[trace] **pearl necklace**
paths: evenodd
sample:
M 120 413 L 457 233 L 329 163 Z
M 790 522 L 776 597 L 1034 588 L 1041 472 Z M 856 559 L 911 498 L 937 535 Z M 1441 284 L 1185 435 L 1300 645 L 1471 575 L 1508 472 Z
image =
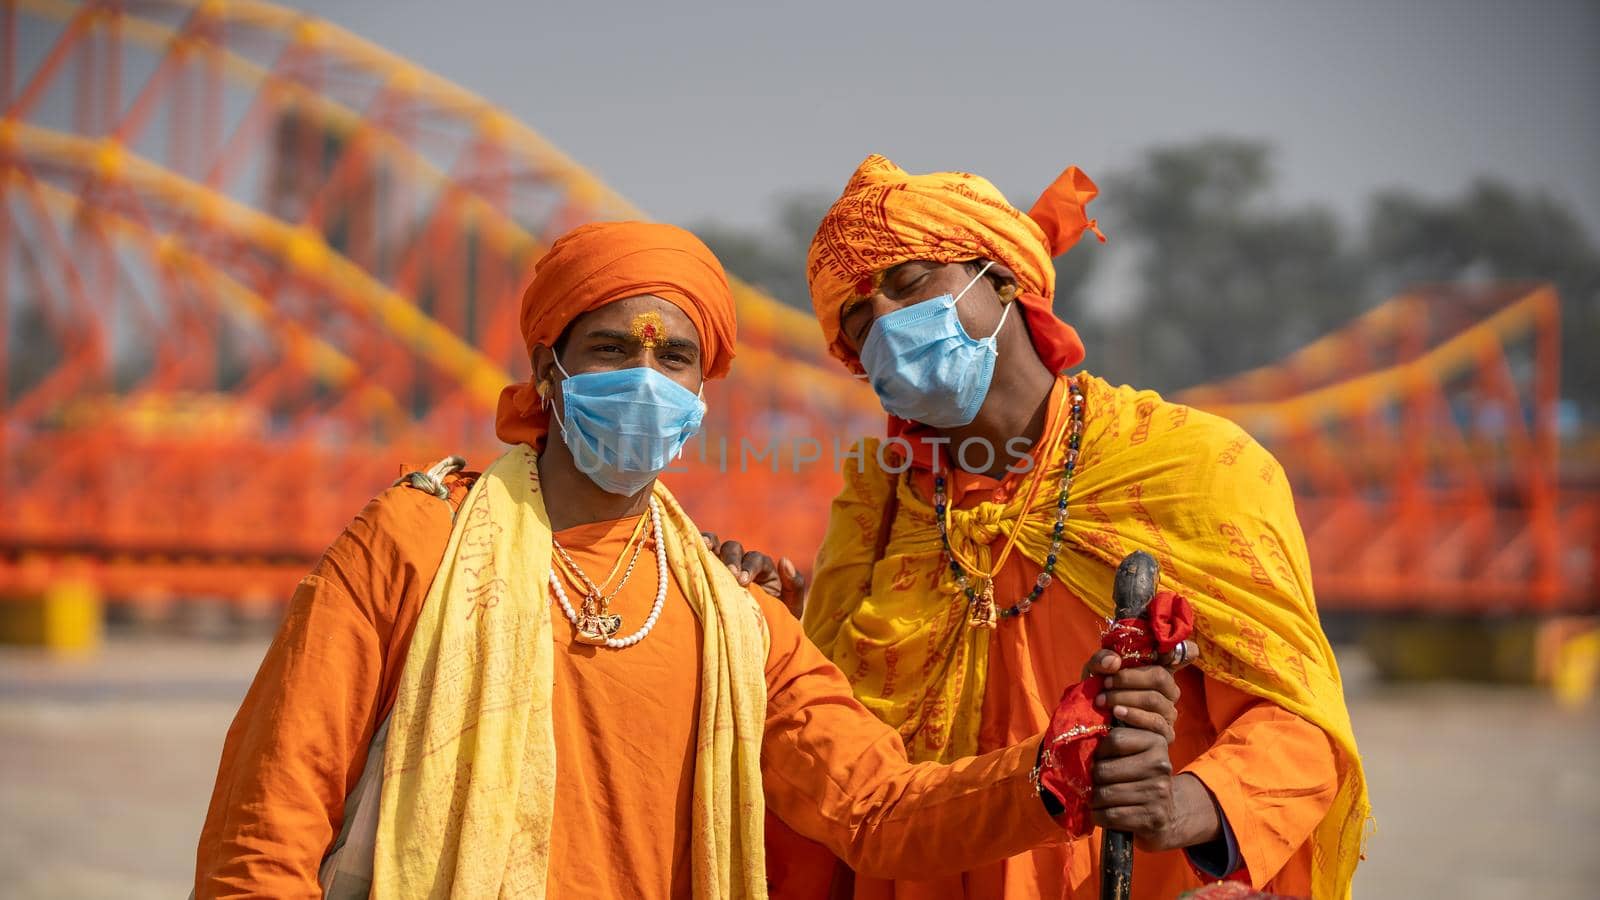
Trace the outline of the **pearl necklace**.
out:
M 567 619 L 579 633 L 581 641 L 614 649 L 623 649 L 641 642 L 654 627 L 663 608 L 668 589 L 669 575 L 660 519 L 659 505 L 653 497 L 650 501 L 651 521 L 658 572 L 658 588 L 653 606 L 644 624 L 632 634 L 622 638 L 606 636 L 602 641 L 598 639 L 599 635 L 590 635 L 580 623 L 579 614 L 575 611 L 559 578 L 553 568 L 549 574 L 549 583 Z

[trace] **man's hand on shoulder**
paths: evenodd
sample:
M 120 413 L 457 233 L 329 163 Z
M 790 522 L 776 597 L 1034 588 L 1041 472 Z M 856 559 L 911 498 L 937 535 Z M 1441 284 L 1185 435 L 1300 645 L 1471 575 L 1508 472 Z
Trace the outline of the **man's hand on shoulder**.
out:
M 701 532 L 707 547 L 723 561 L 742 585 L 755 584 L 770 595 L 779 599 L 793 616 L 799 618 L 803 609 L 806 593 L 805 577 L 787 557 L 775 560 L 767 554 L 753 550 L 747 551 L 738 540 L 719 541 L 713 532 Z

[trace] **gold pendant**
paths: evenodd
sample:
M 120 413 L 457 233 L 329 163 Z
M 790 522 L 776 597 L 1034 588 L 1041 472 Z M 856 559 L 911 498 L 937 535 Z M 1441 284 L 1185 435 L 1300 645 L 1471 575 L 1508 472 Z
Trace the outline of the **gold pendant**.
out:
M 602 645 L 621 630 L 621 616 L 605 613 L 602 598 L 597 594 L 591 593 L 585 598 L 575 623 L 576 635 L 575 639 L 581 643 L 592 645 Z
M 621 617 L 615 614 L 604 615 L 585 612 L 580 614 L 576 623 L 576 640 L 580 643 L 592 645 L 603 645 L 621 630 Z
M 975 627 L 993 629 L 997 627 L 999 618 L 997 606 L 994 599 L 993 579 L 987 579 L 983 589 L 975 598 L 972 604 L 969 617 L 969 625 Z

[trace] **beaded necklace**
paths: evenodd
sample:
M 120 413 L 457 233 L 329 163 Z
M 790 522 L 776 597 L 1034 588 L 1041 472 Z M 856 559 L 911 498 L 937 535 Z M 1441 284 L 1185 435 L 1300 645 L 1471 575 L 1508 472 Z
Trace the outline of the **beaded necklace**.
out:
M 993 577 L 998 571 L 985 577 L 981 591 L 974 588 L 966 571 L 950 543 L 948 522 L 950 511 L 947 500 L 945 477 L 941 473 L 935 476 L 934 506 L 942 547 L 953 577 L 967 598 L 969 606 L 969 624 L 976 627 L 996 628 L 1000 618 L 1013 618 L 1027 613 L 1053 579 L 1058 554 L 1063 543 L 1069 496 L 1078 458 L 1083 428 L 1083 394 L 1075 382 L 1069 382 L 1071 401 L 1071 420 L 1066 458 L 1059 486 L 1056 518 L 1052 531 L 1052 541 L 1041 572 L 1030 593 L 1006 609 L 998 609 L 994 600 Z M 1024 519 L 1029 504 L 1025 503 L 1018 519 Z

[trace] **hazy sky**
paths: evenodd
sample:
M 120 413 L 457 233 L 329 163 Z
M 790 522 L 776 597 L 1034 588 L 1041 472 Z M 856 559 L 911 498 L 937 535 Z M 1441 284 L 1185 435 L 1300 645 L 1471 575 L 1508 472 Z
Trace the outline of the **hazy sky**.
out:
M 764 223 L 775 196 L 795 190 L 838 190 L 861 157 L 879 151 L 914 171 L 961 168 L 987 175 L 1023 207 L 1068 162 L 1094 173 L 1116 168 L 1151 144 L 1217 133 L 1274 141 L 1282 200 L 1326 202 L 1353 216 L 1376 186 L 1403 185 L 1433 193 L 1454 192 L 1482 172 L 1565 197 L 1600 238 L 1600 0 L 1324 0 L 1320 2 L 1177 2 L 881 3 L 805 0 L 768 4 L 668 0 L 647 4 L 348 0 L 300 4 L 485 96 L 531 125 L 656 218 L 686 223 L 715 218 L 736 223 Z

